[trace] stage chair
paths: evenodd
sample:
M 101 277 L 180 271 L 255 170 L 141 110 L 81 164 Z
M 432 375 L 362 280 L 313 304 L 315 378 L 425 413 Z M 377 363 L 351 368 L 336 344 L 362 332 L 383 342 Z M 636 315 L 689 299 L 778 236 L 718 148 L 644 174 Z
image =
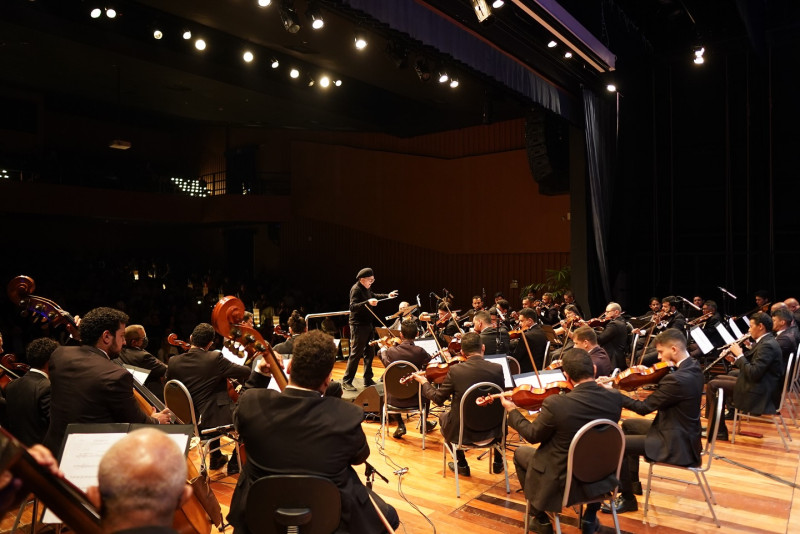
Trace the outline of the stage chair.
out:
M 341 516 L 341 496 L 338 488 L 331 480 L 317 476 L 307 475 L 281 475 L 263 477 L 254 482 L 248 492 L 245 517 L 249 530 L 254 533 L 265 534 L 301 533 L 305 534 L 332 534 L 339 527 Z
M 416 380 L 409 380 L 404 384 L 400 384 L 400 379 L 419 370 L 413 363 L 403 360 L 398 360 L 387 366 L 383 375 L 384 395 L 384 400 L 381 412 L 381 425 L 382 445 L 385 449 L 386 435 L 388 431 L 388 414 L 399 414 L 420 413 L 420 431 L 422 435 L 422 447 L 424 451 L 426 437 L 425 426 L 427 422 L 426 400 L 422 397 L 420 385 Z M 417 396 L 418 402 L 416 407 L 405 408 L 388 405 L 388 399 L 390 395 L 395 399 L 406 400 Z

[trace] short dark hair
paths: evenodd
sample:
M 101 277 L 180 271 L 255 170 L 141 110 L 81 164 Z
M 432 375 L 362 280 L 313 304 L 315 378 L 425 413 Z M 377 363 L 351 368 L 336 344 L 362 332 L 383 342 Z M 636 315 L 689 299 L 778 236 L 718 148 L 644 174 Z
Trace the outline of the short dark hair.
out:
M 294 340 L 290 378 L 292 383 L 298 386 L 310 389 L 317 389 L 321 386 L 332 371 L 337 350 L 332 337 L 319 330 L 313 330 L 302 334 Z
M 491 323 L 491 315 L 489 311 L 483 310 L 478 312 L 473 316 L 473 320 L 478 319 L 484 323 Z M 462 341 L 462 347 L 463 345 L 463 339 Z
M 412 320 L 404 320 L 401 324 L 401 332 L 404 338 L 411 340 L 415 339 L 417 335 L 417 327 L 416 323 Z
M 595 377 L 593 362 L 588 352 L 579 348 L 572 348 L 562 357 L 562 371 L 569 376 L 572 381 L 577 382 L 589 378 Z
M 437 309 L 440 310 L 445 311 L 449 311 L 448 309 L 448 305 L 443 301 L 442 301 L 438 304 Z
M 288 321 L 288 325 L 291 329 L 293 334 L 300 334 L 306 331 L 306 321 L 299 313 L 295 312 L 289 317 Z
M 686 338 L 682 332 L 675 328 L 668 328 L 656 336 L 654 341 L 656 345 L 660 345 L 665 346 L 671 343 L 677 344 L 682 350 L 686 350 Z
M 574 297 L 574 294 L 572 290 L 565 290 L 563 294 L 564 297 L 569 296 Z
M 499 300 L 496 304 L 496 306 L 501 308 L 504 310 L 509 310 L 510 308 L 510 304 L 507 300 L 503 299 Z
M 472 298 L 472 300 L 478 299 L 482 300 L 482 296 L 480 295 L 474 295 Z
M 757 325 L 758 324 L 764 325 L 767 332 L 771 331 L 773 327 L 773 323 L 771 318 L 769 314 L 762 312 L 756 312 L 750 316 L 750 320 L 754 321 Z
M 665 303 L 669 303 L 671 307 L 676 305 L 676 301 L 675 297 L 671 296 L 667 296 L 662 299 L 662 304 Z
M 573 304 L 568 304 L 565 308 L 565 312 L 569 311 L 580 317 L 580 312 L 577 306 Z
M 754 294 L 755 297 L 759 297 L 766 300 L 770 300 L 768 291 L 764 290 L 757 290 Z
M 461 345 L 462 353 L 467 354 L 480 354 L 482 345 L 480 334 L 473 332 L 466 332 L 462 337 L 461 341 Z
M 654 296 L 649 299 L 648 304 L 652 304 L 655 301 L 661 303 L 661 299 L 657 297 Z
M 529 319 L 531 319 L 535 321 L 537 320 L 537 315 L 534 309 L 530 308 L 522 308 L 518 313 L 519 315 Z
M 208 323 L 199 323 L 194 329 L 191 335 L 190 340 L 191 344 L 200 347 L 204 347 L 213 341 L 215 335 L 215 331 L 212 325 Z
M 781 319 L 788 324 L 792 324 L 791 323 L 793 319 L 793 315 L 791 311 L 786 307 L 775 308 L 771 313 L 772 318 L 778 317 L 777 318 Z
M 576 341 L 589 341 L 593 345 L 597 345 L 597 334 L 591 327 L 587 326 L 583 326 L 578 328 L 574 331 L 573 336 Z
M 39 338 L 30 342 L 27 346 L 25 351 L 27 361 L 32 368 L 43 369 L 48 362 L 53 352 L 60 345 L 50 338 Z
M 79 333 L 83 344 L 95 346 L 105 331 L 114 333 L 120 328 L 125 326 L 129 319 L 128 315 L 121 311 L 112 308 L 104 307 L 100 307 L 92 310 L 82 317 L 79 326 Z
M 712 310 L 717 311 L 718 307 L 716 302 L 712 300 L 705 300 L 704 303 L 704 305 L 709 306 L 707 307 L 714 309 Z

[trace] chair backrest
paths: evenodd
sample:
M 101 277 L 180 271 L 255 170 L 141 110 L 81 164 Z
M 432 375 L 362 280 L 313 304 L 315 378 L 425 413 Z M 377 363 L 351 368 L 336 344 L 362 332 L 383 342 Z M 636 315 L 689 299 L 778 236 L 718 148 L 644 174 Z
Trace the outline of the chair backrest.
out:
M 518 360 L 512 356 L 507 356 L 507 358 L 509 369 L 509 374 L 514 375 L 520 374 L 521 370 L 520 364 Z
M 290 532 L 301 532 L 305 534 L 331 534 L 339 527 L 341 515 L 341 497 L 338 487 L 330 480 L 322 477 L 309 475 L 281 475 L 263 477 L 254 482 L 248 492 L 245 514 L 247 525 L 250 531 L 256 534 L 274 534 Z
M 477 432 L 485 432 L 497 428 L 503 433 L 505 429 L 504 419 L 505 415 L 505 410 L 499 400 L 487 405 L 479 406 L 476 401 L 479 397 L 503 392 L 503 388 L 492 382 L 479 382 L 469 387 L 462 397 L 459 409 L 459 445 L 463 444 L 464 428 Z
M 608 419 L 599 419 L 590 422 L 581 427 L 572 439 L 569 450 L 565 491 L 563 498 L 563 507 L 567 506 L 571 488 L 574 480 L 580 483 L 591 483 L 600 481 L 613 474 L 619 479 L 620 468 L 625 448 L 625 439 L 622 430 L 617 423 Z
M 173 379 L 168 381 L 164 387 L 164 399 L 166 407 L 184 424 L 189 424 L 193 425 L 195 435 L 200 439 L 200 433 L 191 395 L 188 390 L 182 382 Z
M 391 397 L 394 400 L 403 400 L 418 397 L 419 393 L 420 385 L 416 380 L 409 380 L 404 384 L 400 384 L 400 379 L 419 370 L 413 363 L 403 360 L 398 360 L 388 365 L 383 375 L 384 392 L 387 397 Z
M 782 391 L 777 411 L 780 412 L 784 405 L 788 389 L 791 383 L 791 374 L 793 366 L 793 362 L 795 357 L 795 353 L 790 353 L 787 364 Z

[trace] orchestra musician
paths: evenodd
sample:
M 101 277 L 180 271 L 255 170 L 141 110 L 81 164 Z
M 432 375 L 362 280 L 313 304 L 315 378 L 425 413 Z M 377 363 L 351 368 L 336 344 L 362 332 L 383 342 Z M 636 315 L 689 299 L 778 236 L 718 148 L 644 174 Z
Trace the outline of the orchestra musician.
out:
M 774 413 L 779 402 L 780 384 L 785 368 L 781 354 L 781 347 L 771 332 L 773 325 L 771 317 L 767 313 L 757 312 L 750 316 L 749 335 L 756 342 L 745 352 L 738 343 L 733 343 L 730 347 L 733 366 L 737 368 L 731 374 L 718 376 L 706 384 L 706 416 L 709 420 L 709 428 L 713 428 L 714 407 L 718 390 L 722 389 L 726 392 L 725 399 L 729 399 L 732 392 L 733 403 L 739 410 L 756 415 Z M 721 420 L 717 439 L 728 440 L 728 433 L 726 425 Z
M 695 466 L 701 463 L 701 439 L 700 406 L 703 389 L 703 372 L 697 361 L 691 358 L 686 349 L 686 339 L 683 333 L 676 329 L 667 329 L 654 339 L 659 360 L 674 363 L 675 371 L 661 378 L 658 388 L 642 402 L 619 393 L 623 399 L 623 407 L 644 416 L 657 410 L 654 420 L 635 418 L 626 420 L 621 424 L 625 435 L 625 452 L 620 477 L 620 495 L 614 504 L 617 513 L 636 511 L 638 507 L 635 494 L 641 495 L 641 484 L 639 480 L 639 455 L 651 460 L 679 466 Z M 605 503 L 602 508 L 604 513 L 612 513 L 611 508 Z
M 364 388 L 375 384 L 373 379 L 372 362 L 374 353 L 369 341 L 373 333 L 373 315 L 366 306 L 376 307 L 379 298 L 393 298 L 398 294 L 395 290 L 387 294 L 377 294 L 370 290 L 375 280 L 374 271 L 370 268 L 362 268 L 357 275 L 357 282 L 350 288 L 349 302 L 350 352 L 346 369 L 342 381 L 342 388 L 347 391 L 356 391 L 353 381 L 355 377 L 360 359 L 364 360 L 364 371 L 363 378 Z
M 125 330 L 125 337 L 126 343 L 120 354 L 120 360 L 126 364 L 150 370 L 150 371 L 144 384 L 158 399 L 163 401 L 163 378 L 167 369 L 167 365 L 146 351 L 148 340 L 144 327 L 137 324 L 135 325 L 128 325 Z
M 719 333 L 715 327 L 722 322 L 722 318 L 718 311 L 716 302 L 712 300 L 707 300 L 703 302 L 702 311 L 702 316 L 711 314 L 709 318 L 698 324 L 703 332 L 709 340 L 715 347 L 720 346 L 724 343 Z M 699 358 L 703 355 L 702 351 L 692 339 L 687 346 L 693 358 Z
M 555 303 L 552 293 L 544 293 L 542 296 L 542 300 L 540 305 L 537 310 L 539 315 L 540 322 L 545 325 L 555 325 L 560 321 L 559 310 Z
M 68 423 L 116 423 L 167 424 L 171 421 L 168 408 L 148 415 L 141 410 L 134 397 L 133 388 L 133 374 L 110 360 L 118 357 L 124 343 L 124 331 L 129 317 L 123 312 L 110 308 L 103 307 L 93 309 L 82 318 L 78 327 L 82 346 L 62 346 L 55 350 L 50 359 L 49 372 L 51 384 L 51 419 L 43 444 L 56 454 L 60 449 Z
M 692 298 L 692 302 L 696 308 L 692 307 L 688 310 L 687 314 L 687 318 L 691 319 L 699 317 L 704 313 L 702 311 L 705 300 L 701 296 L 697 295 Z
M 790 297 L 785 300 L 784 302 L 789 309 L 792 313 L 794 318 L 794 322 L 796 326 L 800 326 L 800 303 L 796 298 Z
M 657 297 L 651 297 L 649 301 L 649 308 L 647 312 L 638 318 L 642 319 L 647 318 L 652 318 L 654 314 L 660 312 L 662 306 L 661 299 Z
M 408 319 L 413 320 L 415 319 L 411 312 L 407 312 L 411 306 L 408 302 L 404 301 L 399 303 L 398 310 L 398 315 L 393 323 L 389 327 L 390 330 L 400 330 L 402 323 L 403 322 Z
M 370 450 L 362 425 L 363 409 L 355 404 L 323 395 L 332 375 L 336 349 L 331 337 L 317 329 L 301 335 L 296 339 L 289 369 L 289 384 L 282 393 L 267 388 L 269 368 L 265 360 L 254 370 L 241 395 L 234 417 L 237 431 L 247 447 L 248 457 L 233 494 L 228 520 L 234 527 L 234 534 L 250 533 L 245 520 L 245 506 L 249 489 L 257 479 L 274 474 L 312 474 L 333 480 L 341 492 L 341 532 L 384 533 L 384 527 L 370 500 L 374 500 L 392 528 L 397 528 L 399 521 L 396 511 L 362 483 L 352 466 L 362 464 L 367 460 Z
M 476 314 L 473 318 L 473 326 L 474 332 L 480 334 L 481 343 L 484 345 L 486 354 L 506 354 L 509 347 L 510 340 L 508 330 L 502 325 L 498 327 L 493 326 L 492 316 L 490 312 L 485 310 Z
M 401 328 L 402 342 L 391 347 L 381 350 L 381 359 L 385 367 L 393 362 L 403 360 L 413 364 L 419 369 L 423 371 L 432 358 L 422 347 L 413 344 L 417 334 L 417 324 L 412 320 L 402 322 Z M 404 408 L 411 408 L 418 406 L 418 400 L 415 396 L 407 400 L 395 399 L 387 394 L 386 402 L 393 407 Z M 401 414 L 391 414 L 389 419 L 397 421 L 398 426 L 393 436 L 399 439 L 406 434 L 406 428 Z M 435 428 L 436 422 L 426 421 L 426 432 L 429 432 Z
M 686 320 L 684 316 L 677 310 L 677 306 L 678 299 L 672 296 L 669 296 L 662 299 L 662 307 L 660 313 L 656 316 L 658 320 L 655 325 L 654 335 L 668 329 L 673 328 L 681 332 L 685 332 Z M 658 362 L 659 359 L 654 346 L 649 346 L 641 359 L 642 365 L 649 367 Z
M 448 442 L 458 442 L 460 421 L 459 410 L 463 394 L 473 385 L 479 382 L 491 382 L 503 388 L 505 384 L 502 367 L 484 359 L 485 347 L 479 334 L 468 332 L 463 335 L 461 343 L 462 354 L 467 360 L 449 368 L 448 373 L 440 387 L 436 389 L 428 381 L 424 374 L 411 375 L 421 384 L 423 396 L 440 406 L 452 397 L 451 408 L 440 416 L 441 433 Z M 503 429 L 499 426 L 489 430 L 477 431 L 464 427 L 464 443 L 475 443 L 499 437 Z M 470 469 L 463 450 L 456 451 L 458 476 L 470 476 Z M 498 474 L 503 472 L 503 461 L 501 456 L 494 450 L 492 473 Z M 476 314 L 476 320 L 488 321 L 488 312 L 483 311 Z M 451 472 L 456 469 L 452 461 L 447 464 Z
M 595 368 L 595 378 L 602 376 L 610 376 L 613 371 L 613 367 L 609 357 L 605 349 L 598 344 L 598 340 L 596 332 L 590 326 L 582 326 L 575 330 L 572 337 L 575 347 L 585 350 L 589 355 Z
M 800 340 L 796 337 L 797 327 L 792 328 L 793 317 L 790 311 L 785 306 L 777 308 L 771 312 L 771 316 L 773 323 L 772 331 L 781 349 L 783 360 L 784 369 L 786 368 L 790 355 L 797 351 Z
M 577 311 L 578 318 L 584 318 L 583 312 L 580 306 L 576 301 L 572 290 L 566 290 L 563 295 L 564 305 L 565 309 L 568 306 L 574 306 Z
M 58 344 L 53 340 L 48 338 L 38 338 L 29 343 L 26 349 L 26 359 L 31 369 L 23 376 L 9 383 L 6 388 L 7 408 L 7 428 L 20 442 L 29 447 L 38 443 L 42 443 L 50 422 L 51 386 L 48 374 L 49 363 L 52 353 L 58 348 Z
M 97 474 L 98 485 L 87 488 L 87 498 L 100 510 L 102 530 L 107 533 L 158 533 L 165 534 L 177 532 L 172 529 L 175 512 L 192 496 L 192 487 L 187 484 L 187 467 L 183 453 L 169 435 L 154 428 L 142 428 L 129 433 L 109 448 L 100 461 Z
M 541 445 L 536 449 L 529 446 L 521 446 L 515 451 L 514 462 L 519 479 L 526 497 L 531 503 L 532 527 L 535 532 L 552 533 L 553 529 L 545 512 L 560 512 L 562 508 L 562 497 L 566 483 L 567 461 L 570 444 L 576 432 L 584 425 L 594 420 L 605 418 L 617 422 L 621 416 L 622 396 L 597 384 L 594 380 L 596 371 L 589 355 L 583 349 L 573 349 L 565 354 L 562 360 L 562 370 L 566 380 L 573 385 L 573 389 L 565 395 L 554 395 L 546 398 L 536 419 L 530 422 L 521 414 L 512 400 L 501 395 L 500 400 L 508 413 L 508 424 L 517 431 L 529 443 Z M 586 506 L 581 527 L 583 533 L 593 534 L 601 528 L 596 514 L 600 506 L 598 502 Z M 617 483 L 616 477 L 612 476 L 593 489 L 599 494 L 611 491 Z M 571 492 L 570 501 L 592 498 L 597 495 L 586 495 L 584 488 L 577 484 Z
M 480 295 L 476 295 L 472 297 L 472 308 L 473 312 L 477 313 L 478 312 L 484 310 L 484 304 L 481 296 Z
M 169 361 L 166 376 L 167 380 L 178 380 L 186 387 L 191 395 L 200 430 L 233 424 L 233 402 L 228 395 L 228 378 L 244 382 L 250 374 L 250 368 L 232 362 L 223 357 L 220 351 L 211 350 L 214 343 L 215 330 L 211 324 L 201 322 L 194 329 L 190 337 L 191 347 L 188 352 L 174 356 Z M 211 446 L 212 450 L 210 454 L 209 468 L 213 470 L 220 469 L 228 462 L 228 458 L 219 450 L 219 440 L 214 440 Z M 229 476 L 240 471 L 235 447 L 227 469 Z
M 543 369 L 546 355 L 547 344 L 548 340 L 537 320 L 537 315 L 534 309 L 528 308 L 524 308 L 519 311 L 519 326 L 527 341 L 527 345 L 530 349 L 530 357 L 525 342 L 520 340 L 513 351 L 512 356 L 520 363 L 520 372 L 531 372 L 534 370 L 531 362 L 532 357 L 537 369 Z
M 771 303 L 770 299 L 769 294 L 766 290 L 759 290 L 755 292 L 754 297 L 755 303 L 758 311 L 765 312 L 765 313 L 769 311 L 769 307 Z
M 273 347 L 273 352 L 283 355 L 292 355 L 293 343 L 297 336 L 307 331 L 307 325 L 305 319 L 296 311 L 294 311 L 287 320 L 290 337 L 282 342 Z
M 501 325 L 507 330 L 512 330 L 512 321 L 510 304 L 506 299 L 502 299 L 497 301 L 494 310 L 490 310 L 490 315 L 497 315 L 498 319 L 497 325 Z
M 622 370 L 627 368 L 626 354 L 628 343 L 628 326 L 621 316 L 622 310 L 621 306 L 615 302 L 611 302 L 605 307 L 604 318 L 610 321 L 598 335 L 598 342 L 606 351 L 613 366 Z

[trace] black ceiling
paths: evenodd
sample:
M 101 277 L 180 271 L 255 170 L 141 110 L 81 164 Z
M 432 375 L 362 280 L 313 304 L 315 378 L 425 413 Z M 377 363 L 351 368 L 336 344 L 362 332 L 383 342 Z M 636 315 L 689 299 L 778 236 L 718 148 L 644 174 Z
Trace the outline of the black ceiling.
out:
M 105 117 L 123 117 L 127 120 L 171 120 L 259 127 L 384 132 L 400 136 L 455 129 L 485 122 L 524 116 L 533 103 L 490 78 L 352 8 L 343 0 L 323 0 L 326 27 L 315 32 L 307 22 L 305 0 L 295 0 L 302 29 L 294 35 L 283 30 L 276 0 L 267 8 L 258 7 L 255 0 L 141 0 L 137 1 L 49 0 L 6 0 L 0 4 L 0 79 L 8 88 L 41 93 L 47 105 Z M 562 4 L 617 56 L 667 54 L 688 47 L 698 36 L 723 40 L 743 35 L 746 29 L 734 0 L 627 0 L 605 1 L 563 0 Z M 423 5 L 516 58 L 569 94 L 577 95 L 581 84 L 599 84 L 601 76 L 578 61 L 568 62 L 545 47 L 548 34 L 510 2 L 495 14 L 493 25 L 479 25 L 468 0 L 417 0 Z M 457 90 L 433 80 L 421 83 L 412 65 L 422 58 L 434 72 L 440 64 L 459 77 Z M 114 4 L 120 15 L 114 20 L 89 18 L 91 7 Z M 202 53 L 178 36 L 186 27 L 209 43 Z M 352 45 L 355 28 L 365 28 L 369 37 L 368 48 L 358 53 Z M 292 65 L 317 79 L 316 86 L 308 88 L 306 74 L 292 81 L 286 73 Z M 408 64 L 401 67 L 387 53 L 387 45 L 407 52 Z M 323 72 L 343 82 L 342 86 L 321 90 L 318 81 Z M 240 55 L 244 48 L 252 48 L 257 60 L 245 65 Z M 151 35 L 157 25 L 165 34 L 158 42 Z M 280 60 L 281 66 L 273 71 L 268 64 L 273 56 Z

